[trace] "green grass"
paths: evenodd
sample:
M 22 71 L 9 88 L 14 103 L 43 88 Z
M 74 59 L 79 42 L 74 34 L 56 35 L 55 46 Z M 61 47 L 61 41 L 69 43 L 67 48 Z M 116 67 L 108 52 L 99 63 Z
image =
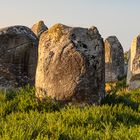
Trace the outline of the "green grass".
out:
M 27 87 L 16 91 L 1 91 L 0 94 L 0 140 L 50 140 L 98 140 L 140 140 L 140 89 L 133 91 L 129 92 L 129 91 L 126 92 L 123 90 L 124 86 L 124 81 L 117 83 L 116 87 L 112 90 L 110 94 L 107 94 L 106 98 L 102 101 L 102 105 L 98 106 L 88 106 L 81 108 L 75 106 L 69 105 L 63 107 L 56 103 L 48 99 L 43 103 L 37 101 L 34 94 L 35 93 L 34 88 Z

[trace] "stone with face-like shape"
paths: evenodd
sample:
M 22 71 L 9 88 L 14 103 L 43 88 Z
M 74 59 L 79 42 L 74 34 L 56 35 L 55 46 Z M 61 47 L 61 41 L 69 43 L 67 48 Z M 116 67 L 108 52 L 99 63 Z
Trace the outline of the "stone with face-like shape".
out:
M 60 24 L 56 24 L 51 28 L 47 31 L 42 34 L 40 39 L 39 48 L 39 55 L 36 76 L 36 96 L 41 100 L 45 98 L 46 96 L 50 97 L 55 100 L 62 102 L 85 103 L 94 104 L 99 104 L 101 100 L 104 96 L 105 73 L 104 68 L 105 64 L 104 57 L 104 51 L 103 40 L 98 32 L 97 28 L 93 27 L 89 29 L 79 28 L 74 28 L 70 27 Z

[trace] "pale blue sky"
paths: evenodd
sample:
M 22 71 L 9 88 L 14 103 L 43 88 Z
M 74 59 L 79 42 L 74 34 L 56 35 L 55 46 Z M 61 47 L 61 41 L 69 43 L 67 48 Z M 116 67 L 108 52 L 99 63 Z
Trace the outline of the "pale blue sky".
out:
M 133 38 L 140 33 L 140 0 L 0 0 L 0 28 L 11 25 L 20 24 L 25 25 L 30 27 L 36 22 L 40 20 L 44 20 L 47 26 L 49 27 L 56 23 L 61 23 L 72 26 L 80 26 L 84 27 L 97 26 L 101 34 L 104 38 L 111 35 L 116 35 L 120 41 L 126 51 L 129 49 Z

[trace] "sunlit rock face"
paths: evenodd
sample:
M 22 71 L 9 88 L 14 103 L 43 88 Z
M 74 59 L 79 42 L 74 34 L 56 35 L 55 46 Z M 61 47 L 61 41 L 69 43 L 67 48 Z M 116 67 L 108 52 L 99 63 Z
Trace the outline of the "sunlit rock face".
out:
M 125 74 L 124 67 L 124 53 L 123 48 L 118 39 L 114 36 L 112 36 L 108 37 L 105 41 L 105 82 L 113 82 L 117 81 L 122 78 L 123 78 Z
M 130 51 L 129 60 L 128 66 L 127 81 L 128 86 L 129 84 L 129 89 L 135 89 L 140 88 L 140 35 L 136 37 L 135 37 L 132 42 Z
M 32 30 L 39 39 L 41 35 L 41 34 L 48 29 L 46 25 L 45 26 L 44 21 L 41 21 L 37 22 L 37 23 L 33 25 Z
M 0 30 L 0 87 L 19 87 L 28 84 L 34 85 L 35 75 L 36 66 L 37 62 L 37 54 L 38 40 L 33 32 L 28 28 L 24 26 L 11 26 L 13 27 L 9 27 L 1 29 Z
M 105 68 L 104 51 L 104 45 L 103 40 L 100 35 L 96 27 L 93 27 L 89 29 L 81 28 L 74 28 L 70 27 L 60 24 L 56 24 L 47 31 L 42 34 L 40 39 L 39 46 L 39 55 L 36 76 L 36 95 L 38 99 L 43 100 L 46 96 L 51 98 L 62 103 L 73 102 L 71 103 L 94 104 L 100 104 L 101 99 L 104 98 L 105 90 L 105 73 L 104 66 Z

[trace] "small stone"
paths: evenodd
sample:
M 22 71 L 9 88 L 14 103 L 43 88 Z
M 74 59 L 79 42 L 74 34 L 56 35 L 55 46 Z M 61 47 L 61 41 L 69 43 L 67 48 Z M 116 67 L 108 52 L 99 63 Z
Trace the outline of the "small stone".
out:
M 44 24 L 44 21 L 40 21 L 36 23 L 36 25 L 35 23 L 31 29 L 32 29 L 32 30 L 39 39 L 41 35 L 44 31 L 48 30 L 47 26 Z

